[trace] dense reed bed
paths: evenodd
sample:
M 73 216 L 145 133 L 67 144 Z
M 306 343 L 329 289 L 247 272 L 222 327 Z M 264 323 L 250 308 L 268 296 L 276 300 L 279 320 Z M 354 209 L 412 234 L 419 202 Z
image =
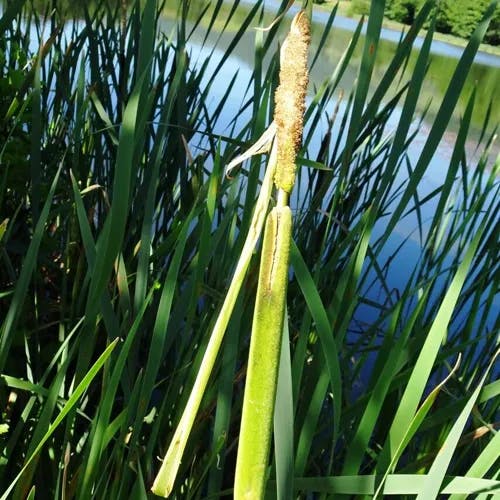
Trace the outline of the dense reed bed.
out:
M 155 0 L 81 4 L 78 22 L 55 0 L 41 6 L 22 0 L 5 2 L 0 19 L 0 303 L 1 498 L 152 498 L 150 489 L 183 412 L 252 221 L 267 154 L 253 156 L 228 178 L 224 167 L 258 140 L 272 121 L 279 66 L 279 47 L 291 20 L 286 15 L 266 31 L 252 29 L 269 23 L 259 0 L 246 9 L 238 2 L 179 3 L 173 28 L 161 28 L 161 11 L 173 5 Z M 499 462 L 498 310 L 500 209 L 499 158 L 493 155 L 498 124 L 488 112 L 473 154 L 467 146 L 472 112 L 481 95 L 480 81 L 469 96 L 441 186 L 428 192 L 421 186 L 436 150 L 448 128 L 475 55 L 498 1 L 493 2 L 465 49 L 418 154 L 409 154 L 422 124 L 420 93 L 431 56 L 433 1 L 426 2 L 398 46 L 381 81 L 371 82 L 382 24 L 384 1 L 372 2 L 365 39 L 359 25 L 330 79 L 309 90 L 303 142 L 297 161 L 296 189 L 290 195 L 294 228 L 276 398 L 273 446 L 265 477 L 268 498 L 325 498 L 332 495 L 436 498 L 441 492 L 456 500 L 474 494 L 479 499 L 500 491 Z M 236 298 L 217 360 L 203 395 L 173 487 L 171 498 L 215 498 L 232 496 L 250 336 L 260 257 L 258 245 Z M 221 84 L 217 78 L 240 39 L 251 30 L 254 34 L 254 62 L 239 109 L 228 106 L 238 76 Z M 196 30 L 205 42 L 215 29 L 232 40 L 219 59 L 208 45 L 209 59 L 198 59 L 189 42 Z M 339 98 L 341 78 L 358 44 L 364 48 L 356 83 Z M 309 56 L 309 66 L 318 65 L 336 12 L 334 8 L 323 33 L 315 33 L 318 50 Z M 408 65 L 412 44 L 423 26 L 430 26 L 415 64 Z M 404 285 L 395 290 L 390 277 L 404 267 Z M 417 242 L 418 254 L 408 259 L 405 248 Z M 411 226 L 404 237 L 395 240 L 398 228 Z

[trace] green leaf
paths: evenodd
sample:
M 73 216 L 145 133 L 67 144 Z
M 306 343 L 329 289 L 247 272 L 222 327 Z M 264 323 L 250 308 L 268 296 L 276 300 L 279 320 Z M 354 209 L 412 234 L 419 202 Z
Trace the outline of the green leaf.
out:
M 29 458 L 25 462 L 21 470 L 0 498 L 0 500 L 7 500 L 9 494 L 22 476 L 24 472 L 40 451 L 44 445 L 58 427 L 65 417 L 76 404 L 85 391 L 88 389 L 92 381 L 98 373 L 118 343 L 118 339 L 115 339 L 105 350 L 95 362 L 79 384 L 63 407 L 60 412 L 43 437 Z
M 38 253 L 42 239 L 45 233 L 45 225 L 48 218 L 53 198 L 62 168 L 62 163 L 59 167 L 48 194 L 38 220 L 22 266 L 21 272 L 16 283 L 13 296 L 9 308 L 0 328 L 0 373 L 3 373 L 6 360 L 8 356 L 11 343 L 15 334 L 16 323 L 20 315 L 32 276 L 33 271 L 37 263 Z

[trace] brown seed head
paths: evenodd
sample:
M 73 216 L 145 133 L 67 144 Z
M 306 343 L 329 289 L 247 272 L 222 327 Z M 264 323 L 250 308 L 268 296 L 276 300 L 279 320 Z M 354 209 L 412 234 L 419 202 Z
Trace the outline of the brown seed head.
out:
M 295 176 L 295 164 L 296 156 L 301 144 L 303 128 L 303 117 L 305 109 L 305 99 L 308 81 L 307 62 L 307 56 L 310 39 L 310 26 L 308 17 L 304 11 L 300 11 L 293 19 L 289 33 L 284 42 L 280 54 L 281 63 L 280 72 L 280 82 L 275 95 L 275 113 L 274 117 L 277 127 L 277 167 L 275 177 L 275 183 L 277 187 L 289 193 L 293 187 Z

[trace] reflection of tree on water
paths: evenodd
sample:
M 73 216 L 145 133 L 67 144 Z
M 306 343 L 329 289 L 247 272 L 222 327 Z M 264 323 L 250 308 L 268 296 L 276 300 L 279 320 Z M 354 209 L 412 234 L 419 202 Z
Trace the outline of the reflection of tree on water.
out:
M 465 108 L 471 92 L 476 84 L 480 83 L 480 94 L 477 99 L 472 118 L 473 131 L 479 132 L 483 124 L 485 114 L 492 100 L 491 118 L 493 122 L 500 120 L 500 102 L 494 99 L 495 91 L 500 80 L 500 68 L 478 64 L 474 64 L 471 68 L 455 114 L 455 126 L 458 127 L 458 121 Z M 458 62 L 455 58 L 434 54 L 423 86 L 418 108 L 421 113 L 430 101 L 428 118 L 431 122 L 438 109 Z M 312 73 L 314 80 L 320 81 L 330 76 L 330 71 L 340 59 L 351 38 L 351 33 L 345 30 L 334 28 L 328 37 L 322 52 L 328 59 L 315 67 Z M 386 40 L 380 40 L 377 53 L 377 62 L 371 82 L 375 83 L 381 80 L 396 50 L 396 43 Z M 360 39 L 352 59 L 353 64 L 340 84 L 345 88 L 350 88 L 355 77 L 362 53 L 363 39 Z M 412 73 L 419 52 L 414 48 L 407 66 L 406 71 L 407 78 L 403 78 L 403 84 Z M 317 47 L 320 39 L 320 31 L 316 30 L 312 43 L 312 52 Z M 394 94 L 398 91 L 395 87 Z

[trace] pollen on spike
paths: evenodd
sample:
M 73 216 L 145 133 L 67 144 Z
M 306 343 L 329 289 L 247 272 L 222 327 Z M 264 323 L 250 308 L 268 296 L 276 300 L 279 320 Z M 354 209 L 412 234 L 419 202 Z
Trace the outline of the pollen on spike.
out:
M 289 193 L 293 187 L 295 179 L 295 166 L 296 156 L 301 144 L 303 127 L 303 117 L 305 109 L 305 99 L 308 82 L 307 58 L 310 36 L 309 19 L 304 11 L 300 11 L 292 21 L 290 32 L 284 42 L 280 54 L 280 82 L 275 95 L 275 113 L 274 117 L 277 128 L 277 154 L 278 158 L 276 172 L 274 180 L 277 188 Z

